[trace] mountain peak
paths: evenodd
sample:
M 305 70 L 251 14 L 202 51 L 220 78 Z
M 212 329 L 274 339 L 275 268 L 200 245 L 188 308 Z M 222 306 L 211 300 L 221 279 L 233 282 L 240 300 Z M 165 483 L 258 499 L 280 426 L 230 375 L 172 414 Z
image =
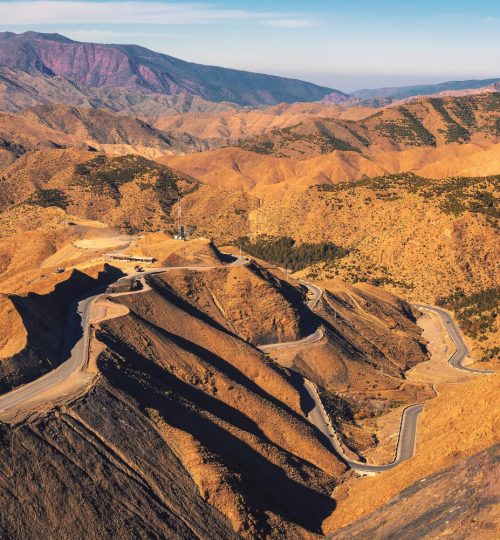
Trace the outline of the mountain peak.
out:
M 44 33 L 32 31 L 27 31 L 23 33 L 19 33 L 11 32 L 5 31 L 7 32 L 0 32 L 0 40 L 15 39 L 35 39 L 55 42 L 62 43 L 78 43 L 58 33 Z

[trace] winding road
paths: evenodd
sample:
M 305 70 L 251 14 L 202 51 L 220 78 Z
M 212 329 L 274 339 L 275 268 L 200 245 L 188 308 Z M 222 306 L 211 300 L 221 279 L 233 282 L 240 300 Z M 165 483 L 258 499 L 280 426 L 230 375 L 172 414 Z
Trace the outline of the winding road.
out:
M 122 277 L 113 284 L 128 283 L 135 279 L 139 279 L 143 286 L 140 290 L 117 293 L 105 293 L 101 292 L 75 302 L 72 306 L 72 314 L 68 323 L 65 342 L 62 355 L 64 359 L 60 366 L 31 382 L 0 396 L 0 413 L 17 412 L 24 405 L 34 400 L 41 394 L 54 389 L 72 375 L 85 369 L 88 362 L 90 339 L 90 312 L 93 304 L 100 298 L 105 296 L 112 297 L 143 293 L 150 289 L 144 280 L 144 276 L 175 270 L 210 270 L 217 266 L 181 266 L 175 267 L 155 268 Z M 351 468 L 361 474 L 375 474 L 395 467 L 414 455 L 418 417 L 424 406 L 422 403 L 410 406 L 405 409 L 402 416 L 396 453 L 394 461 L 384 465 L 373 465 L 351 459 L 346 455 L 340 437 L 333 427 L 330 418 L 323 405 L 316 385 L 307 379 L 303 379 L 303 389 L 314 404 L 308 415 L 309 421 L 327 437 L 335 453 Z M 457 369 L 475 373 L 488 374 L 494 372 L 478 370 L 462 366 L 462 362 L 469 352 L 458 327 L 448 313 L 436 307 L 416 304 L 415 307 L 434 311 L 440 315 L 456 349 L 449 360 L 450 365 Z M 320 341 L 325 336 L 320 326 L 314 333 L 298 341 L 271 344 L 258 347 L 264 352 L 307 346 Z M 299 282 L 308 289 L 307 307 L 312 311 L 316 309 L 323 294 L 322 288 L 305 281 Z M 250 261 L 245 257 L 237 257 L 232 266 L 248 265 Z
M 411 458 L 415 452 L 418 418 L 424 407 L 423 403 L 414 404 L 404 409 L 401 419 L 397 445 L 394 461 L 381 465 L 369 464 L 349 458 L 345 451 L 339 435 L 333 427 L 329 416 L 324 407 L 316 385 L 304 377 L 303 382 L 303 388 L 315 405 L 308 414 L 309 421 L 326 436 L 337 455 L 352 469 L 361 474 L 376 474 L 394 468 L 402 462 Z M 440 308 L 415 303 L 415 308 L 431 310 L 439 314 L 449 335 L 455 346 L 455 350 L 447 362 L 456 369 L 478 374 L 490 374 L 495 372 L 484 370 L 479 370 L 463 366 L 463 361 L 469 352 L 459 328 L 449 314 Z M 324 336 L 320 327 L 314 334 L 295 342 L 280 343 L 258 347 L 264 352 L 301 346 L 314 343 L 320 340 Z M 307 305 L 312 311 L 316 308 L 324 291 L 319 287 L 304 281 L 299 282 L 309 289 L 310 297 Z
M 349 458 L 346 454 L 338 433 L 334 430 L 329 417 L 322 403 L 316 385 L 305 378 L 304 386 L 307 391 L 314 402 L 315 406 L 309 414 L 309 419 L 329 440 L 335 452 L 352 469 L 361 474 L 374 474 L 394 468 L 402 462 L 411 458 L 414 454 L 416 437 L 416 429 L 418 417 L 423 408 L 424 404 L 418 404 L 407 407 L 404 411 L 402 416 L 396 453 L 394 461 L 390 463 L 382 465 L 375 465 L 362 462 Z
M 455 351 L 448 361 L 449 365 L 457 369 L 472 373 L 483 374 L 493 374 L 495 371 L 487 370 L 481 370 L 467 367 L 463 365 L 463 361 L 469 353 L 469 350 L 458 327 L 450 315 L 445 310 L 432 306 L 420 304 L 413 304 L 417 308 L 432 311 L 438 314 L 441 318 L 455 346 Z
M 90 312 L 93 304 L 99 299 L 105 296 L 110 297 L 116 297 L 134 294 L 139 294 L 150 290 L 144 280 L 143 276 L 176 270 L 194 270 L 201 271 L 216 268 L 215 266 L 187 266 L 183 267 L 167 267 L 155 268 L 122 277 L 111 285 L 116 285 L 129 283 L 133 280 L 140 279 L 143 286 L 140 290 L 117 293 L 104 293 L 101 288 L 99 293 L 74 302 L 70 309 L 71 314 L 66 329 L 64 342 L 61 355 L 63 361 L 58 367 L 43 375 L 37 379 L 0 396 L 0 413 L 16 413 L 25 405 L 34 400 L 42 394 L 54 389 L 74 374 L 84 370 L 88 362 L 90 339 Z M 239 266 L 248 264 L 248 260 L 243 257 L 237 257 L 232 266 Z

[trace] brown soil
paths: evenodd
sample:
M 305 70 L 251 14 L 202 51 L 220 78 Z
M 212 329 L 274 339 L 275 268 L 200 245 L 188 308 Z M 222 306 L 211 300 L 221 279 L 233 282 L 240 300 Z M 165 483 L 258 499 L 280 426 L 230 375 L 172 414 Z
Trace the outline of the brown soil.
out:
M 302 305 L 302 293 L 290 286 L 256 264 L 251 266 L 238 266 L 193 273 L 185 271 L 170 272 L 164 275 L 165 281 L 190 302 L 227 328 L 247 341 L 256 345 L 269 343 L 293 341 L 302 338 L 308 327 L 300 316 Z
M 469 382 L 444 386 L 440 389 L 438 397 L 426 403 L 424 410 L 419 421 L 416 453 L 411 460 L 403 463 L 398 467 L 372 478 L 360 478 L 353 480 L 334 493 L 334 497 L 338 499 L 338 508 L 325 524 L 325 529 L 331 531 L 339 527 L 346 525 L 384 505 L 394 496 L 415 482 L 424 479 L 436 472 L 461 462 L 464 458 L 486 449 L 498 442 L 500 434 L 496 415 L 499 375 L 491 376 L 480 376 Z

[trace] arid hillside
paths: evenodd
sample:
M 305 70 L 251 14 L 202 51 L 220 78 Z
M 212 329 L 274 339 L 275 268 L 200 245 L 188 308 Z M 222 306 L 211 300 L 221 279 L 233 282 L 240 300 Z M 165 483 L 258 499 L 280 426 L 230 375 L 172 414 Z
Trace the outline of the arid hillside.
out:
M 241 206 L 246 232 L 255 242 L 273 242 L 288 236 L 300 243 L 332 242 L 344 250 L 342 257 L 317 264 L 304 273 L 317 278 L 338 277 L 352 282 L 367 281 L 392 287 L 408 298 L 431 302 L 459 288 L 469 292 L 490 288 L 498 282 L 496 263 L 500 254 L 496 231 L 498 220 L 498 177 L 449 178 L 439 181 L 406 174 L 334 185 L 322 184 L 305 191 L 285 195 L 280 201 L 264 202 L 259 208 L 246 210 Z M 241 215 L 228 213 L 225 227 L 213 226 L 209 217 L 199 214 L 199 192 L 186 197 L 184 205 L 187 220 L 197 224 L 199 233 L 217 238 L 221 241 L 238 240 L 232 224 L 240 223 Z M 221 211 L 225 210 L 224 201 L 215 201 Z
M 337 510 L 324 526 L 335 530 L 344 525 L 353 524 L 344 531 L 332 534 L 333 538 L 351 538 L 357 534 L 362 536 L 372 534 L 374 538 L 385 538 L 395 530 L 401 538 L 412 538 L 412 532 L 422 538 L 435 538 L 438 533 L 467 538 L 496 538 L 498 530 L 498 522 L 495 518 L 498 506 L 493 495 L 498 489 L 498 476 L 492 463 L 498 451 L 499 432 L 496 414 L 498 375 L 491 377 L 481 377 L 467 383 L 438 386 L 439 396 L 427 404 L 422 417 L 416 457 L 400 467 L 374 478 L 358 478 L 348 486 L 339 487 L 334 493 L 339 503 Z M 356 521 L 362 514 L 366 517 Z
M 28 153 L 3 170 L 0 200 L 6 230 L 38 208 L 56 207 L 80 218 L 104 221 L 124 232 L 175 232 L 179 197 L 182 198 L 183 224 L 188 235 L 215 239 L 217 243 L 238 242 L 240 237 L 249 237 L 252 242 L 273 242 L 290 236 L 297 244 L 331 242 L 343 250 L 341 256 L 304 264 L 304 274 L 318 278 L 338 277 L 349 282 L 365 281 L 386 286 L 412 300 L 434 302 L 458 289 L 470 294 L 493 288 L 498 280 L 496 262 L 499 251 L 496 232 L 498 220 L 498 176 L 447 177 L 434 179 L 412 174 L 378 175 L 381 168 L 375 168 L 368 179 L 332 183 L 332 178 L 313 173 L 305 167 L 313 162 L 297 162 L 233 149 L 233 179 L 221 169 L 209 169 L 211 153 L 180 157 L 167 161 L 185 171 L 183 164 L 192 161 L 187 175 L 137 156 L 114 157 L 74 150 L 53 150 Z M 441 153 L 439 163 L 451 163 L 441 149 L 415 149 L 397 154 L 392 152 L 384 155 L 395 167 L 429 163 L 423 169 L 432 170 L 428 151 Z M 456 146 L 455 159 L 462 164 L 474 164 L 475 153 L 467 154 L 469 145 Z M 253 187 L 253 178 L 271 177 L 270 170 L 274 171 L 276 182 Z M 485 168 L 496 169 L 493 151 L 483 151 Z M 299 170 L 305 179 L 301 187 L 292 177 Z M 200 183 L 195 177 L 208 180 L 210 184 Z M 265 170 L 270 159 L 273 168 Z M 230 149 L 218 149 L 224 155 Z M 483 163 L 476 158 L 477 169 Z M 154 256 L 154 248 L 146 252 Z
M 339 104 L 309 103 L 284 103 L 270 107 L 253 109 L 244 108 L 240 110 L 214 111 L 209 111 L 205 113 L 198 111 L 188 114 L 180 114 L 151 117 L 154 127 L 160 130 L 175 133 L 188 133 L 198 138 L 205 139 L 213 145 L 227 145 L 243 139 L 264 134 L 276 130 L 294 127 L 313 118 L 321 119 L 336 118 L 344 120 L 356 120 L 369 116 L 377 111 L 368 107 L 346 106 Z
M 159 119 L 155 123 L 156 127 L 183 132 L 209 139 L 212 145 L 234 145 L 259 154 L 293 158 L 301 160 L 338 151 L 346 151 L 369 155 L 384 151 L 426 147 L 432 148 L 450 144 L 498 142 L 500 134 L 498 124 L 500 109 L 499 92 L 489 92 L 461 97 L 443 97 L 423 98 L 377 110 L 356 106 L 351 107 L 298 105 L 274 107 L 260 111 L 228 112 L 221 115 L 190 115 Z
M 326 297 L 318 319 L 304 307 L 304 289 L 275 270 L 257 264 L 228 266 L 223 255 L 207 240 L 174 241 L 159 233 L 129 240 L 130 245 L 97 222 L 58 220 L 63 210 L 41 209 L 51 227 L 37 232 L 46 252 L 31 260 L 31 270 L 10 260 L 11 279 L 3 283 L 2 315 L 3 319 L 1 372 L 3 385 L 24 383 L 58 363 L 57 352 L 66 323 L 64 317 L 72 300 L 109 279 L 98 267 L 55 273 L 53 264 L 84 266 L 92 263 L 113 241 L 129 254 L 154 254 L 159 265 L 195 265 L 197 270 L 178 269 L 145 278 L 150 289 L 140 294 L 120 296 L 99 304 L 100 317 L 95 325 L 90 377 L 76 398 L 66 403 L 57 398 L 55 410 L 45 406 L 27 420 L 17 417 L 17 426 L 1 425 L 3 449 L 10 448 L 2 460 L 7 479 L 0 489 L 5 508 L 0 523 L 2 530 L 35 531 L 42 536 L 55 529 L 60 536 L 69 535 L 81 518 L 101 533 L 131 538 L 146 526 L 152 535 L 174 530 L 179 537 L 232 538 L 233 531 L 242 538 L 313 538 L 336 506 L 329 493 L 345 478 L 346 466 L 327 449 L 306 417 L 298 372 L 305 372 L 306 355 L 292 364 L 293 372 L 255 349 L 256 344 L 301 339 L 319 324 L 325 327 L 320 350 L 326 364 L 309 368 L 308 374 L 326 389 L 337 385 L 333 377 L 325 378 L 326 365 L 346 366 L 350 375 L 341 377 L 354 402 L 366 410 L 374 389 L 361 390 L 361 374 L 384 367 L 399 383 L 387 390 L 382 382 L 383 399 L 412 400 L 427 394 L 418 384 L 403 384 L 400 371 L 427 359 L 419 329 L 414 324 L 415 312 L 402 300 L 371 287 L 365 291 L 337 283 Z M 339 425 L 360 449 L 374 444 L 369 430 L 339 420 Z M 27 217 L 2 242 L 20 242 L 24 233 L 28 239 L 31 221 Z M 11 293 L 17 267 L 31 277 L 22 290 Z M 19 488 L 37 502 L 37 514 L 20 507 Z M 398 332 L 398 350 L 408 358 L 402 365 L 386 328 Z M 147 512 L 138 522 L 135 507 L 145 505 Z M 43 492 L 30 490 L 49 475 Z M 34 479 L 28 465 L 34 458 L 38 465 Z M 15 485 L 7 471 L 16 466 Z M 106 320 L 107 311 L 123 316 Z M 69 493 L 61 505 L 59 493 Z M 107 266 L 104 273 L 120 272 Z M 181 507 L 190 499 L 189 510 Z M 375 336 L 369 344 L 367 334 Z
M 249 266 L 237 266 L 229 268 L 218 268 L 202 273 L 192 274 L 181 271 L 167 273 L 165 278 L 169 285 L 200 309 L 235 333 L 254 345 L 261 345 L 269 343 L 294 341 L 306 335 L 311 326 L 301 315 L 303 304 L 303 293 L 255 263 Z
M 101 220 L 129 231 L 173 229 L 172 207 L 180 197 L 199 188 L 199 182 L 193 178 L 139 156 L 129 155 L 117 157 L 72 149 L 32 152 L 27 154 L 3 170 L 0 209 L 5 210 L 13 205 L 21 204 L 38 207 L 58 207 L 83 218 Z
M 364 284 L 353 287 L 339 281 L 325 282 L 325 291 L 316 310 L 316 323 L 322 331 L 322 338 L 307 347 L 293 347 L 269 351 L 270 356 L 281 365 L 305 377 L 316 384 L 326 409 L 346 448 L 361 456 L 378 445 L 377 431 L 371 419 L 376 418 L 379 425 L 392 418 L 407 405 L 434 397 L 430 385 L 406 380 L 405 373 L 414 366 L 427 361 L 429 356 L 421 329 L 416 323 L 421 314 L 400 298 L 378 288 Z
M 497 370 L 500 347 L 499 275 L 500 95 L 497 87 L 452 95 L 354 98 L 308 83 L 190 64 L 134 46 L 83 44 L 55 35 L 2 33 L 0 41 L 0 70 L 0 219 L 0 538 L 82 538 L 162 538 L 312 540 L 319 538 L 433 539 L 439 536 L 485 540 L 495 537 L 494 510 L 498 375 L 464 370 L 447 363 L 455 351 L 477 370 Z M 420 304 L 437 305 L 453 315 L 466 339 L 463 346 L 452 322 Z M 359 476 L 361 467 L 388 469 L 373 477 Z M 390 469 L 400 451 L 412 457 Z
M 301 242 L 315 242 L 330 241 L 351 251 L 349 255 L 323 269 L 326 275 L 342 277 L 348 275 L 357 280 L 378 279 L 397 285 L 422 297 L 426 289 L 437 295 L 452 286 L 446 279 L 453 279 L 456 287 L 483 287 L 494 283 L 496 278 L 495 262 L 498 252 L 498 245 L 496 241 L 498 184 L 498 177 L 451 178 L 440 181 L 426 179 L 410 174 L 403 174 L 334 185 L 325 184 L 309 189 L 305 198 L 302 193 L 289 195 L 284 201 L 265 204 L 249 215 L 251 236 L 267 235 L 273 237 L 290 236 Z M 449 267 L 454 269 L 454 276 L 449 276 Z M 428 292 L 424 299 L 432 299 Z
M 441 179 L 451 176 L 484 176 L 498 174 L 500 170 L 500 144 L 459 144 L 455 143 L 437 148 L 413 148 L 401 151 L 385 151 L 366 156 L 358 153 L 346 151 L 337 151 L 308 159 L 282 158 L 270 155 L 262 155 L 239 148 L 230 147 L 186 155 L 171 155 L 163 157 L 158 161 L 194 176 L 207 183 L 215 186 L 250 192 L 264 199 L 281 200 L 286 193 L 298 192 L 318 184 L 332 184 L 396 173 L 410 172 L 431 178 Z
M 300 396 L 289 373 L 270 364 L 261 353 L 174 293 L 161 275 L 149 279 L 152 291 L 114 299 L 129 309 L 131 314 L 101 324 L 96 334 L 104 349 L 97 359 L 98 379 L 90 391 L 72 404 L 40 416 L 16 429 L 3 428 L 2 439 L 20 447 L 16 460 L 26 452 L 36 455 L 40 482 L 51 466 L 60 470 L 45 487 L 45 494 L 33 494 L 44 514 L 54 516 L 54 521 L 40 520 L 33 524 L 30 510 L 20 510 L 18 497 L 8 497 L 7 492 L 17 492 L 16 486 L 4 487 L 9 512 L 2 512 L 2 528 L 24 530 L 30 521 L 42 536 L 52 526 L 63 536 L 73 530 L 74 522 L 68 520 L 78 499 L 78 516 L 86 516 L 87 526 L 93 519 L 98 530 L 104 528 L 126 537 L 134 536 L 125 526 L 135 515 L 134 509 L 137 504 L 148 506 L 146 521 L 151 532 L 178 528 L 179 500 L 174 491 L 188 494 L 192 499 L 181 529 L 203 530 L 211 524 L 212 529 L 201 537 L 230 538 L 229 527 L 233 527 L 240 537 L 307 537 L 309 532 L 319 532 L 321 523 L 334 506 L 328 494 L 345 470 L 345 466 L 324 447 L 303 415 Z M 15 486 L 25 485 L 27 470 L 19 468 Z M 57 494 L 64 490 L 72 493 L 64 505 L 58 503 Z M 128 486 L 126 500 L 117 491 L 118 481 Z M 55 444 L 59 449 L 55 463 L 52 450 Z M 92 504 L 99 490 L 99 507 Z M 116 414 L 121 419 L 120 428 L 113 419 Z M 108 520 L 101 521 L 99 515 L 108 514 Z M 142 520 L 131 527 L 143 527 Z M 6 467 L 10 462 L 7 458 L 1 461 Z
M 481 540 L 489 540 L 499 534 L 497 521 L 498 507 L 495 496 L 499 488 L 497 477 L 490 472 L 496 470 L 500 449 L 495 445 L 444 469 L 429 475 L 407 487 L 383 506 L 351 524 L 327 536 L 330 540 L 350 540 L 354 538 L 368 537 L 378 540 L 394 537 L 400 540 L 431 539 L 444 535 Z
M 82 271 L 75 270 L 57 278 L 41 279 L 27 288 L 32 290 L 19 294 L 1 291 L 0 296 L 0 309 L 3 323 L 0 335 L 0 393 L 5 393 L 13 388 L 31 381 L 56 367 L 64 360 L 61 356 L 61 350 L 67 331 L 69 310 L 75 300 L 99 287 L 115 281 L 122 273 L 117 269 L 102 264 Z
M 70 147 L 94 151 L 98 150 L 120 155 L 132 153 L 154 158 L 170 153 L 192 151 L 208 148 L 204 142 L 184 134 L 175 135 L 158 131 L 141 119 L 122 115 L 96 108 L 80 108 L 61 105 L 48 105 L 25 109 L 14 114 L 0 113 L 0 148 L 4 155 L 3 159 L 12 161 L 30 151 L 46 148 L 66 148 Z

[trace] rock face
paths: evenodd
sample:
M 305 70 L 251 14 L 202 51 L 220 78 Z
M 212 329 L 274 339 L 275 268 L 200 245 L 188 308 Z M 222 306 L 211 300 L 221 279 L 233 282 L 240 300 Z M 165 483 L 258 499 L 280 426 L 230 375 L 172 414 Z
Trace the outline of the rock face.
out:
M 0 66 L 0 110 L 8 112 L 17 112 L 27 108 L 41 105 L 60 104 L 78 107 L 95 107 L 135 115 L 139 114 L 145 116 L 180 114 L 191 112 L 199 113 L 204 112 L 222 112 L 238 108 L 235 104 L 210 102 L 196 95 L 190 94 L 176 94 L 172 95 L 147 93 L 115 87 L 94 87 L 79 85 L 74 82 L 63 77 L 30 72 L 5 66 Z
M 174 453 L 142 414 L 123 396 L 115 395 L 111 388 L 100 385 L 91 395 L 69 410 L 54 412 L 36 421 L 21 425 L 16 429 L 0 427 L 1 476 L 8 481 L 0 489 L 3 510 L 0 517 L 0 533 L 1 537 L 86 538 L 91 530 L 93 535 L 102 538 L 184 538 L 231 539 L 236 537 L 225 518 L 200 497 L 192 480 Z M 31 505 L 22 504 L 23 497 L 29 498 Z
M 13 68 L 47 76 L 60 76 L 85 86 L 124 88 L 142 93 L 175 94 L 192 94 L 214 102 L 228 101 L 244 105 L 274 104 L 280 102 L 317 101 L 333 90 L 302 81 L 190 63 L 134 45 L 108 45 L 76 42 L 57 34 L 39 34 L 32 31 L 22 34 L 0 33 L 0 64 Z

